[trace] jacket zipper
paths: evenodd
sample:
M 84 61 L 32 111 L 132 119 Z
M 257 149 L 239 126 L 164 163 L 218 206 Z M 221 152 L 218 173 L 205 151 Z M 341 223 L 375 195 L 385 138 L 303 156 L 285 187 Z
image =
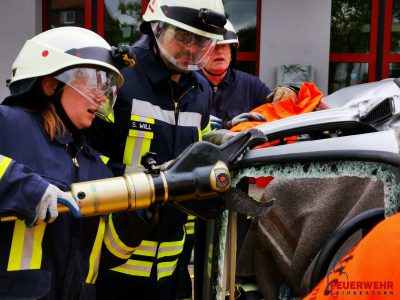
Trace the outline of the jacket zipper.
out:
M 188 89 L 176 100 L 174 99 L 173 88 L 171 82 L 169 81 L 170 86 L 171 90 L 171 95 L 174 106 L 175 124 L 176 125 L 178 124 L 179 110 L 179 103 L 182 98 L 190 91 L 195 87 L 193 86 L 192 86 Z
M 72 161 L 74 168 L 74 176 L 75 182 L 79 181 L 80 180 L 79 175 L 79 169 L 78 156 L 83 148 L 81 145 L 77 152 L 75 156 L 73 158 L 72 156 Z M 67 150 L 68 153 L 68 144 L 66 144 Z

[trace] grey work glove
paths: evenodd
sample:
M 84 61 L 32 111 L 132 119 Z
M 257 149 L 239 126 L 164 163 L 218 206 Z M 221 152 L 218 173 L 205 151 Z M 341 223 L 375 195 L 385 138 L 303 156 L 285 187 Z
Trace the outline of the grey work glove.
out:
M 265 117 L 262 115 L 256 112 L 250 112 L 246 113 L 243 113 L 236 116 L 232 119 L 227 121 L 226 124 L 227 129 L 230 129 L 240 123 L 250 121 L 265 121 Z
M 297 91 L 296 88 L 290 86 L 282 85 L 277 87 L 276 87 L 272 93 L 267 96 L 268 99 L 272 100 L 272 104 L 276 104 L 278 101 L 289 98 L 293 99 L 294 103 L 297 104 L 298 102 L 298 96 L 297 98 L 298 90 Z
M 210 122 L 211 128 L 212 130 L 216 130 L 221 129 L 222 125 L 222 119 L 215 117 L 217 116 L 210 115 Z
M 35 210 L 35 214 L 31 218 L 26 220 L 26 225 L 29 226 L 37 225 L 44 222 L 48 223 L 52 223 L 56 219 L 58 215 L 57 204 L 58 202 L 68 207 L 73 215 L 76 217 L 80 217 L 81 213 L 78 205 L 76 201 L 70 193 L 63 192 L 57 187 L 55 185 L 49 184 L 41 199 L 37 205 Z
M 226 209 L 236 212 L 249 215 L 251 216 L 258 217 L 262 216 L 266 214 L 270 211 L 273 204 L 273 200 L 266 202 L 259 202 L 255 200 L 251 197 L 242 191 L 238 189 L 233 187 L 221 195 L 225 205 Z
M 228 130 L 224 129 L 219 129 L 221 130 L 216 130 L 203 136 L 203 141 L 206 141 L 216 145 L 220 145 L 229 140 L 239 133 L 240 132 L 232 132 Z

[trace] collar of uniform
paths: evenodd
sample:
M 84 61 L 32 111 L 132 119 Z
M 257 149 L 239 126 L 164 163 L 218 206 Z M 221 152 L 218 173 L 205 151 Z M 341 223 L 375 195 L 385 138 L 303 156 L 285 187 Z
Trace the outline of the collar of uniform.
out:
M 235 82 L 237 78 L 236 71 L 230 67 L 229 67 L 226 75 L 221 83 L 221 84 L 225 84 L 229 85 L 234 83 Z
M 93 147 L 88 146 L 86 136 L 84 132 L 82 131 L 77 132 L 79 133 L 74 134 L 74 135 L 68 132 L 64 133 L 63 135 L 57 134 L 56 134 L 54 138 L 59 144 L 64 145 L 75 143 L 76 145 L 81 146 L 83 147 L 82 151 L 93 157 L 102 155 L 101 154 L 101 153 L 92 148 Z
M 67 132 L 62 135 L 61 135 L 57 133 L 54 138 L 56 141 L 62 145 L 65 145 L 74 141 L 72 134 L 68 132 Z
M 229 67 L 225 76 L 222 81 L 218 84 L 218 87 L 225 85 L 229 85 L 235 82 L 237 78 L 236 71 L 230 67 Z M 203 72 L 202 70 L 199 70 L 197 73 L 201 75 L 208 83 L 212 88 L 214 85 L 207 77 Z

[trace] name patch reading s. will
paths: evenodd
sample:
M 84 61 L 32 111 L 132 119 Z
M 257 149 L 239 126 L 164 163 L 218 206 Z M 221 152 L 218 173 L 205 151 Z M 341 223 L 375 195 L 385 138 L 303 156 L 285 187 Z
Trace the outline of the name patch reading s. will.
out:
M 136 130 L 153 131 L 152 124 L 144 122 L 136 121 L 132 121 L 131 124 L 131 128 Z

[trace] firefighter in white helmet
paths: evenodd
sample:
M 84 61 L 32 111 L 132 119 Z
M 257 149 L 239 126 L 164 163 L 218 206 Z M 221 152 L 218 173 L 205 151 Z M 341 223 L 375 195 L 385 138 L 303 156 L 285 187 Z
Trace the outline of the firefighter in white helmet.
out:
M 88 128 L 97 114 L 107 116 L 115 103 L 117 88 L 123 81 L 123 77 L 113 65 L 110 46 L 103 38 L 91 31 L 75 27 L 62 27 L 49 30 L 34 37 L 26 42 L 12 66 L 12 78 L 9 83 L 11 94 L 0 106 L 0 153 L 7 156 L 0 156 L 0 216 L 17 215 L 18 221 L 0 223 L 1 241 L 0 271 L 1 275 L 0 299 L 95 299 L 95 281 L 102 251 L 102 245 L 109 226 L 103 217 L 76 219 L 70 214 L 57 215 L 57 202 L 67 205 L 75 216 L 80 216 L 79 206 L 70 194 L 65 192 L 73 182 L 98 179 L 113 176 L 100 158 L 99 153 L 86 144 L 84 130 Z M 106 268 L 112 253 L 104 248 L 102 262 Z M 145 222 L 135 213 L 130 213 L 129 221 Z M 7 157 L 12 158 L 26 167 L 17 164 Z M 138 242 L 142 240 L 137 232 Z
M 104 122 L 100 119 L 95 121 L 96 137 L 93 142 L 98 149 L 110 158 L 110 165 L 116 175 L 143 169 L 140 158 L 147 152 L 157 153 L 157 162 L 161 164 L 175 158 L 189 145 L 202 139 L 202 135 L 210 132 L 209 115 L 209 107 L 211 99 L 211 90 L 205 79 L 194 71 L 201 69 L 217 41 L 223 39 L 224 25 L 226 21 L 222 0 L 158 0 L 149 2 L 141 24 L 142 38 L 130 48 L 130 55 L 137 58 L 136 68 L 127 67 L 120 70 L 126 81 L 119 91 L 117 104 L 114 108 L 114 124 Z M 99 299 L 125 299 L 129 297 L 137 299 L 176 299 L 175 293 L 177 281 L 176 276 L 179 261 L 181 261 L 184 245 L 192 231 L 190 225 L 185 228 L 188 216 L 170 205 L 160 206 L 158 224 L 152 232 L 134 252 L 127 262 L 109 271 L 100 272 L 97 284 Z M 113 139 L 100 140 L 98 131 Z M 191 297 L 191 287 L 184 297 Z M 132 229 L 132 234 L 142 229 Z M 186 247 L 190 253 L 192 247 Z M 191 279 L 187 277 L 189 285 Z

